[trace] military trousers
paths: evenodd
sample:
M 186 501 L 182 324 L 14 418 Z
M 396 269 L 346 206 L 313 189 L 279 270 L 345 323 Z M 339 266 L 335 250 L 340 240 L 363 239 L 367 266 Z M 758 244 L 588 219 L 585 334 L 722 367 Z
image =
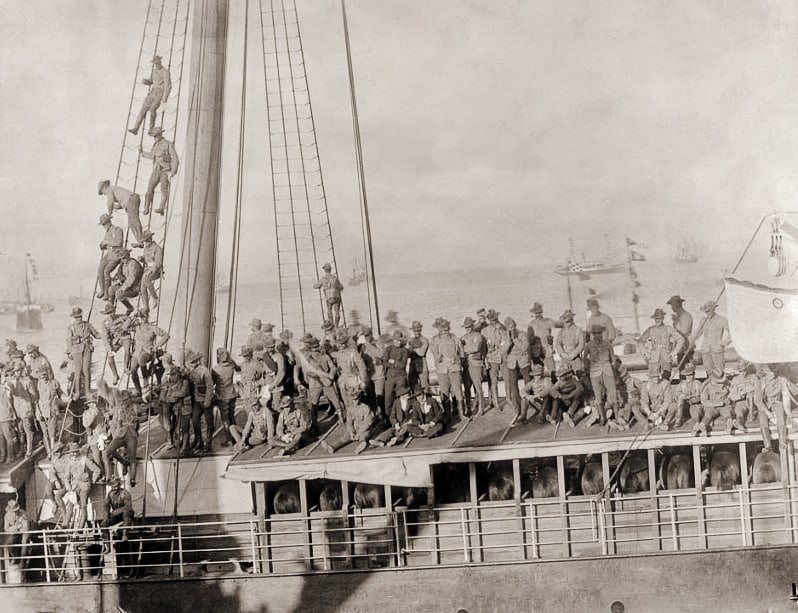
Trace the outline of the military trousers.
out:
M 91 379 L 91 372 L 92 350 L 84 349 L 80 352 L 73 353 L 71 357 L 71 362 L 73 378 L 72 385 L 72 397 L 76 398 L 82 395 L 88 395 L 90 391 Z
M 429 378 L 429 374 L 426 368 L 419 372 L 411 368 L 408 377 L 409 385 L 414 394 L 418 394 L 424 392 L 429 391 L 430 387 Z
M 477 410 L 484 410 L 483 381 L 483 375 L 484 365 L 482 361 L 473 360 L 469 359 L 467 363 L 467 367 L 463 369 L 463 381 L 466 399 L 470 402 L 470 388 L 473 387 L 477 404 Z
M 129 476 L 132 484 L 136 482 L 136 459 L 138 436 L 134 427 L 129 426 L 122 437 L 115 436 L 107 445 L 102 453 L 102 457 L 106 478 L 110 479 L 113 474 L 110 465 L 110 459 L 119 448 L 125 447 L 129 464 Z
M 390 412 L 391 408 L 396 397 L 395 391 L 400 384 L 407 386 L 407 378 L 404 373 L 398 374 L 392 373 L 388 373 L 385 378 L 384 385 L 384 390 L 385 408 L 386 412 Z
M 717 369 L 724 372 L 725 366 L 725 359 L 723 350 L 718 351 L 702 351 L 702 358 L 705 371 L 709 377 L 713 371 Z
M 164 213 L 168 203 L 170 188 L 170 172 L 165 170 L 161 170 L 156 167 L 154 167 L 148 183 L 145 199 L 144 216 L 149 214 L 153 203 L 155 188 L 160 185 L 161 197 L 161 206 L 155 212 Z
M 132 232 L 136 242 L 141 243 L 143 239 L 143 229 L 140 217 L 140 196 L 134 192 L 128 199 L 124 206 L 128 220 L 128 229 Z
M 8 420 L 0 422 L 0 463 L 6 463 L 11 461 L 15 455 L 15 450 L 13 430 L 13 421 Z
M 719 417 L 726 419 L 738 419 L 734 408 L 730 405 L 726 404 L 719 407 L 704 407 L 704 415 L 702 422 L 707 428 L 708 432 L 715 420 Z
M 595 400 L 595 404 L 602 419 L 604 419 L 605 393 L 606 395 L 606 405 L 615 406 L 617 399 L 617 392 L 615 382 L 615 378 L 612 365 L 608 363 L 595 367 L 591 367 L 590 378 L 593 389 Z
M 196 446 L 205 445 L 206 449 L 210 449 L 211 444 L 214 432 L 214 418 L 213 405 L 206 406 L 201 402 L 193 401 L 192 405 L 192 421 L 195 444 Z M 201 423 L 203 417 L 205 418 L 207 435 L 204 439 L 202 433 L 202 423 Z
M 147 113 L 150 113 L 149 129 L 151 130 L 155 125 L 157 116 L 157 111 L 162 101 L 163 93 L 162 89 L 153 87 L 145 97 L 133 128 L 134 132 L 137 132 L 146 118 Z
M 115 249 L 110 248 L 105 250 L 101 257 L 98 269 L 98 276 L 97 280 L 98 286 L 103 298 L 110 299 L 111 279 L 114 269 L 122 262 L 121 254 Z
M 669 349 L 664 348 L 655 348 L 650 357 L 648 363 L 648 375 L 659 375 L 664 372 L 671 372 L 672 366 Z
M 150 306 L 150 301 L 158 301 L 158 295 L 154 286 L 154 281 L 160 279 L 161 271 L 159 267 L 147 266 L 144 271 L 141 280 L 140 291 L 142 308 L 149 312 Z

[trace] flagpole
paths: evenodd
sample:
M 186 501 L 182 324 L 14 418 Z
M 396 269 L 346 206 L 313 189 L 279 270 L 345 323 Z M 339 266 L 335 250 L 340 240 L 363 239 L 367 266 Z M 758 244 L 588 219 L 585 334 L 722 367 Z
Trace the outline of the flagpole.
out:
M 626 245 L 628 270 L 630 281 L 632 288 L 632 299 L 634 311 L 635 327 L 635 332 L 638 336 L 640 334 L 639 311 L 638 309 L 639 297 L 636 291 L 637 275 L 633 267 L 632 260 L 631 243 L 630 239 L 626 236 Z

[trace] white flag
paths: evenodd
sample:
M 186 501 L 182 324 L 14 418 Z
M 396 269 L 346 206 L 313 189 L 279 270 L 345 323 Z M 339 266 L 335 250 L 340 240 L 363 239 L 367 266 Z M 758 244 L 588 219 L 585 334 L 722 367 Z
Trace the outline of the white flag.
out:
M 729 331 L 732 341 L 738 354 L 747 361 L 757 363 L 769 363 L 798 361 L 798 290 L 785 290 L 730 278 L 725 278 L 725 288 L 727 300 Z

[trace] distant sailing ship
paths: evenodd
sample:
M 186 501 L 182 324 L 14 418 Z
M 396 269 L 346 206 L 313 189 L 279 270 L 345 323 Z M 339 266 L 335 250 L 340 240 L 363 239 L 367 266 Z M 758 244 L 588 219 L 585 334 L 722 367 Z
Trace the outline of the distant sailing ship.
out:
M 696 246 L 694 241 L 681 241 L 678 245 L 676 254 L 673 262 L 685 264 L 694 263 L 698 261 L 698 258 L 696 254 Z
M 362 263 L 357 260 L 353 263 L 352 273 L 348 282 L 348 286 L 357 286 L 362 284 L 367 281 L 367 277 L 365 267 Z
M 574 245 L 573 240 L 569 238 L 570 246 L 569 253 L 565 264 L 560 265 L 555 268 L 555 272 L 560 275 L 575 275 L 579 276 L 625 272 L 628 267 L 628 263 L 622 258 L 613 257 L 612 251 L 609 248 L 609 243 L 606 257 L 603 259 L 587 259 L 584 253 L 581 254 L 581 259 L 577 258 Z
M 27 253 L 24 262 L 25 301 L 17 304 L 16 311 L 16 330 L 19 332 L 34 332 L 42 329 L 42 309 L 41 305 L 32 301 L 31 294 L 31 282 L 38 280 L 38 270 L 35 262 L 29 253 Z

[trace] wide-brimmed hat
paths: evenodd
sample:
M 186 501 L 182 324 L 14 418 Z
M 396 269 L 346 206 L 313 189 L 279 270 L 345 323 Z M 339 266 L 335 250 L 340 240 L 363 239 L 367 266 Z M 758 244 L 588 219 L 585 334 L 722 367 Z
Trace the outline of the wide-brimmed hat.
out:
M 568 365 L 563 365 L 558 369 L 557 374 L 558 377 L 563 377 L 569 374 L 573 374 L 573 369 Z
M 537 302 L 535 302 L 532 306 L 530 310 L 533 314 L 539 314 L 543 312 L 543 308 L 541 303 Z
M 283 395 L 280 402 L 279 407 L 284 408 L 290 406 L 292 403 L 292 399 L 290 395 Z
M 162 56 L 157 54 L 156 53 L 153 57 L 153 60 L 152 58 L 151 63 L 154 63 L 162 61 Z
M 330 321 L 324 321 L 322 328 L 324 331 L 328 331 L 328 332 L 335 329 L 335 325 Z
M 422 323 L 419 321 L 413 321 L 411 327 L 412 331 L 421 331 L 423 327 Z
M 397 398 L 404 395 L 409 395 L 411 391 L 408 385 L 404 381 L 400 381 L 397 385 L 395 389 L 395 394 Z
M 149 130 L 149 134 L 154 137 L 157 136 L 162 135 L 164 131 L 160 126 L 155 126 Z
M 272 332 L 274 329 L 274 324 L 270 323 L 267 322 L 262 325 L 262 328 L 264 332 Z
M 301 340 L 302 343 L 306 344 L 311 343 L 314 339 L 315 341 L 314 336 L 310 333 L 305 333 L 300 340 Z
M 253 355 L 253 351 L 251 347 L 245 345 L 241 347 L 240 354 L 243 357 L 250 357 Z
M 342 329 L 340 329 L 336 334 L 335 338 L 338 343 L 346 343 L 350 340 L 350 336 L 346 330 Z
M 98 195 L 103 195 L 103 191 L 106 187 L 110 186 L 110 180 L 106 179 L 102 179 L 98 184 Z
M 253 318 L 249 324 L 251 326 L 258 326 L 258 327 L 262 326 L 262 322 L 261 319 L 257 318 Z
M 493 309 L 489 309 L 486 314 L 487 319 L 490 321 L 498 321 L 500 313 L 496 311 Z
M 571 321 L 575 319 L 575 314 L 569 309 L 565 310 L 560 317 L 561 320 L 566 321 L 571 320 Z
M 263 342 L 263 344 L 264 348 L 269 349 L 273 349 L 276 345 L 276 340 L 272 337 L 267 337 Z
M 146 241 L 151 239 L 155 236 L 153 232 L 149 230 L 145 230 L 142 234 L 142 240 Z
M 399 330 L 395 330 L 391 336 L 391 339 L 395 341 L 398 340 L 404 341 L 404 337 L 403 333 Z
M 539 364 L 533 364 L 530 368 L 530 375 L 533 376 L 539 376 L 543 375 L 544 371 L 544 367 Z
M 470 317 L 466 317 L 463 322 L 463 324 L 462 324 L 464 328 L 469 328 L 474 326 L 476 322 Z
M 6 511 L 7 511 L 11 512 L 16 511 L 20 508 L 19 504 L 16 500 L 12 499 L 10 500 L 9 500 L 6 506 Z
M 30 354 L 31 353 L 40 351 L 38 345 L 34 344 L 31 343 L 26 346 L 26 353 Z
M 717 307 L 717 303 L 714 301 L 707 301 L 701 306 L 700 310 L 703 312 L 707 313 L 711 311 L 714 311 Z
M 79 453 L 81 449 L 80 445 L 76 442 L 69 442 L 64 449 L 64 453 Z
M 441 331 L 449 331 L 451 326 L 451 325 L 450 321 L 444 318 L 441 318 L 438 328 Z
M 695 366 L 692 362 L 688 362 L 683 366 L 682 370 L 682 374 L 685 375 L 694 375 L 695 373 Z
M 83 311 L 81 307 L 77 306 L 76 306 L 72 308 L 71 313 L 71 317 L 76 318 L 81 318 L 83 315 Z
M 724 370 L 720 368 L 714 368 L 711 373 L 711 374 L 712 379 L 719 381 L 725 381 L 726 377 Z
M 332 267 L 330 263 L 326 263 L 322 266 L 323 270 L 331 271 L 332 269 Z
M 190 350 L 187 350 L 186 361 L 187 364 L 192 364 L 201 361 L 202 357 L 203 357 L 201 353 L 188 349 Z
M 670 297 L 666 303 L 667 304 L 671 305 L 676 304 L 680 304 L 680 305 L 685 301 L 678 295 L 674 295 Z
M 103 225 L 107 224 L 111 222 L 111 216 L 107 214 L 102 214 L 99 219 L 99 221 L 98 225 Z
M 514 319 L 510 317 L 507 317 L 504 321 L 504 325 L 506 328 L 515 327 L 516 323 Z
M 664 311 L 660 308 L 656 308 L 654 312 L 651 316 L 651 318 L 655 319 L 659 319 L 660 318 L 664 319 L 665 315 Z

